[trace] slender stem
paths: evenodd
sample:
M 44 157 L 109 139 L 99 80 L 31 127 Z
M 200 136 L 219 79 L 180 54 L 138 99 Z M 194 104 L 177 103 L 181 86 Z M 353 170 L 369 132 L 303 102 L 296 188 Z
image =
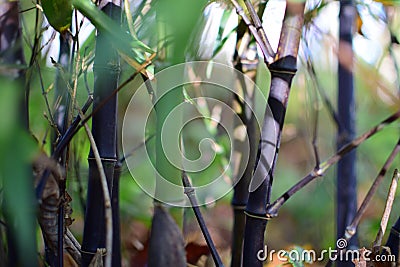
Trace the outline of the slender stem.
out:
M 373 247 L 381 246 L 383 237 L 385 233 L 390 215 L 392 208 L 398 183 L 399 177 L 400 175 L 397 168 L 394 172 L 389 190 L 386 202 L 384 211 L 382 217 L 379 230 L 377 234 L 376 238 L 374 242 Z
M 79 123 L 83 117 L 83 116 L 82 114 L 82 117 L 80 113 L 75 119 L 74 121 L 69 127 L 63 136 L 60 140 L 57 146 L 52 155 L 53 160 L 54 159 L 58 159 L 72 138 L 76 128 L 79 126 Z M 48 178 L 50 174 L 50 170 L 46 169 L 43 174 L 41 179 L 36 187 L 36 197 L 40 203 L 42 196 L 42 194 Z M 90 106 L 93 100 L 93 96 L 90 96 L 81 110 L 83 115 L 86 112 Z
M 182 172 L 182 182 L 185 188 L 184 194 L 185 193 L 189 199 L 197 220 L 210 251 L 215 264 L 218 267 L 222 267 L 224 266 L 216 248 L 209 232 L 202 215 L 199 207 L 195 193 L 195 189 L 191 185 L 190 181 L 185 172 Z
M 387 170 L 390 166 L 394 159 L 400 147 L 398 143 L 395 149 L 395 151 L 397 147 L 397 151 L 394 155 L 393 152 L 389 157 L 387 161 L 384 165 L 381 170 L 363 201 L 362 205 L 358 210 L 353 220 L 351 225 L 347 226 L 346 231 L 344 235 L 337 240 L 342 239 L 349 241 L 354 235 L 356 233 L 357 227 L 362 216 L 371 200 L 373 195 L 377 191 L 378 185 L 382 180 Z M 380 245 L 385 231 L 393 202 L 394 198 L 395 190 L 397 188 L 397 184 L 399 176 L 398 170 L 396 169 L 392 179 L 392 181 L 388 195 L 384 213 L 383 214 L 381 222 L 381 226 L 379 230 L 376 238 L 372 247 L 373 249 Z M 326 265 L 327 267 L 332 265 L 332 259 L 330 258 Z M 338 250 L 337 253 L 342 253 L 348 248 L 344 247 L 344 248 Z M 370 194 L 371 190 L 374 193 Z M 379 183 L 376 182 L 379 180 Z
M 85 123 L 89 121 L 96 113 L 122 89 L 137 77 L 141 70 L 145 68 L 153 62 L 149 61 L 142 65 L 141 69 L 136 71 L 128 78 L 122 83 L 106 98 L 99 103 L 96 107 L 92 113 L 87 116 L 78 116 L 75 120 L 70 126 L 67 130 L 65 134 L 61 139 L 52 157 L 57 158 L 56 154 L 61 152 Z M 44 173 L 42 178 L 38 184 L 36 188 L 36 198 L 40 201 L 44 186 L 50 173 L 46 170 Z M 89 94 L 89 98 L 82 109 L 83 115 L 86 111 L 90 106 L 93 101 L 93 96 Z
M 250 0 L 246 0 L 245 3 L 255 27 L 260 35 L 262 40 L 265 45 L 269 55 L 272 57 L 276 56 L 275 55 L 275 52 L 274 52 L 270 43 L 268 39 L 265 31 L 262 25 L 262 23 L 259 16 L 255 10 L 254 6 L 253 5 Z M 266 5 L 265 3 L 264 6 Z
M 272 62 L 274 58 L 274 53 L 270 54 L 268 49 L 262 38 L 259 34 L 255 26 L 252 24 L 250 19 L 248 18 L 243 9 L 237 1 L 238 0 L 231 0 L 232 4 L 235 6 L 237 14 L 240 16 L 248 27 L 250 31 L 253 35 L 262 52 L 264 56 L 264 59 L 267 64 Z
M 319 169 L 316 169 L 312 171 L 289 189 L 270 205 L 268 205 L 267 212 L 267 218 L 276 217 L 280 208 L 288 199 L 305 186 L 312 181 L 319 177 L 322 177 L 329 168 L 336 163 L 345 155 L 351 151 L 356 148 L 362 143 L 384 128 L 384 127 L 397 120 L 400 116 L 400 111 L 398 111 L 392 115 L 360 136 L 351 142 L 344 146 L 338 151 L 333 155 L 321 164 Z
M 92 151 L 94 155 L 100 177 L 100 180 L 103 192 L 104 202 L 105 215 L 106 233 L 106 249 L 107 255 L 106 253 L 105 267 L 111 267 L 112 251 L 112 238 L 113 234 L 112 223 L 112 215 L 111 202 L 109 190 L 107 182 L 107 179 L 99 152 L 95 141 L 88 125 L 85 122 L 84 127 L 90 142 Z
M 350 225 L 346 229 L 345 238 L 350 239 L 354 234 L 361 219 L 373 197 L 387 172 L 400 150 L 400 138 L 399 140 L 391 153 L 382 167 L 379 173 L 375 179 L 363 201 L 359 208 Z
M 396 259 L 397 266 L 400 266 L 400 260 L 399 256 L 400 248 L 400 217 L 398 217 L 398 218 L 394 225 L 392 226 L 389 237 L 385 245 L 386 247 L 390 248 L 391 254 L 395 255 Z

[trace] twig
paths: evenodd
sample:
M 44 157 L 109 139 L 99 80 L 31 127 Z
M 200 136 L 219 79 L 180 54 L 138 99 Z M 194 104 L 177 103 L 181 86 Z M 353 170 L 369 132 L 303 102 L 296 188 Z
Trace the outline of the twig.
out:
M 73 235 L 67 227 L 67 229 L 65 239 L 66 248 L 65 248 L 72 257 L 80 267 L 81 264 L 81 247 L 79 243 Z
M 94 156 L 97 164 L 101 182 L 102 187 L 104 196 L 105 219 L 106 229 L 106 248 L 105 267 L 111 267 L 112 251 L 112 238 L 113 234 L 112 223 L 112 216 L 111 201 L 107 181 L 100 155 L 96 145 L 95 141 L 87 123 L 84 123 L 84 127 L 89 139 Z
M 396 156 L 400 150 L 400 138 L 399 140 L 391 153 L 384 164 L 380 171 L 378 175 L 375 179 L 363 201 L 357 212 L 350 225 L 346 228 L 345 239 L 348 240 L 355 234 L 357 227 L 361 219 L 373 197 L 377 190 L 385 175 L 387 171 L 390 167 Z
M 264 56 L 264 59 L 267 64 L 273 62 L 274 58 L 274 53 L 270 54 L 268 49 L 262 38 L 259 34 L 256 28 L 251 22 L 250 20 L 245 13 L 243 9 L 240 5 L 236 0 L 231 0 L 232 3 L 236 9 L 237 14 L 240 16 L 248 27 L 250 31 L 253 35 L 261 50 Z
M 52 157 L 57 158 L 60 154 L 55 153 L 61 153 L 65 147 L 70 141 L 73 137 L 80 129 L 97 111 L 101 109 L 104 104 L 108 102 L 111 98 L 128 84 L 135 79 L 138 74 L 151 63 L 151 59 L 155 56 L 153 55 L 148 62 L 142 65 L 142 67 L 137 70 L 126 80 L 115 89 L 107 98 L 102 101 L 92 113 L 87 116 L 77 116 L 77 117 L 67 130 L 63 137 L 61 139 Z M 44 186 L 50 173 L 47 169 L 43 175 L 37 186 L 36 191 L 36 195 L 39 202 L 41 201 L 41 196 L 43 192 Z M 93 96 L 91 94 L 88 100 L 82 110 L 83 115 L 86 112 L 85 107 L 89 108 L 93 100 Z
M 199 207 L 195 193 L 195 189 L 192 186 L 189 179 L 184 171 L 182 173 L 182 181 L 185 188 L 184 191 L 185 195 L 186 194 L 190 201 L 193 210 L 197 219 L 197 220 L 210 251 L 215 264 L 218 267 L 222 267 L 224 266 L 215 246 L 213 242 L 210 234 L 205 223 Z
M 260 18 L 255 10 L 255 9 L 250 0 L 245 0 L 245 4 L 250 14 L 250 15 L 255 27 L 260 35 L 263 41 L 270 56 L 274 57 L 275 56 L 275 52 L 274 52 L 263 27 Z
M 77 116 L 74 121 L 69 127 L 65 133 L 60 140 L 57 146 L 52 155 L 53 160 L 54 159 L 58 159 L 65 148 L 72 138 L 74 134 L 77 127 L 78 127 L 81 120 L 81 116 Z M 46 169 L 43 174 L 36 188 L 36 196 L 39 202 L 41 201 L 42 194 L 48 178 L 50 174 L 50 170 Z M 87 111 L 93 101 L 93 98 L 94 97 L 90 96 L 81 110 L 83 115 L 86 111 Z
M 396 156 L 400 150 L 400 138 L 398 142 L 381 169 L 378 175 L 375 179 L 363 201 L 360 207 L 354 217 L 350 225 L 346 227 L 345 235 L 341 237 L 348 242 L 356 233 L 358 225 L 369 204 L 371 201 L 373 196 L 377 190 L 379 185 L 383 179 L 387 171 L 390 167 Z M 330 259 L 325 266 L 332 266 L 332 260 Z M 346 250 L 344 248 L 337 252 L 341 253 Z
M 373 247 L 381 246 L 383 236 L 384 236 L 387 226 L 394 200 L 397 187 L 400 174 L 399 175 L 398 169 L 395 169 L 392 179 L 387 198 L 384 211 L 382 217 L 380 225 L 380 228 L 377 234 L 376 238 L 374 242 Z
M 309 183 L 319 177 L 322 177 L 329 168 L 336 163 L 345 155 L 351 151 L 356 148 L 362 143 L 381 130 L 386 126 L 391 123 L 397 120 L 400 116 L 400 110 L 395 113 L 386 119 L 351 142 L 344 146 L 335 154 L 322 163 L 318 169 L 315 169 L 288 190 L 270 205 L 267 208 L 267 217 L 270 218 L 278 216 L 278 211 L 285 202 L 293 195 Z

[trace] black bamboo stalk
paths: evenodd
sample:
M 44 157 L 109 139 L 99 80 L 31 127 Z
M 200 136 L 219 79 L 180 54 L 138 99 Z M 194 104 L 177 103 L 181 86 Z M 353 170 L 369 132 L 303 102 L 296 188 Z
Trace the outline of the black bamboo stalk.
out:
M 89 155 L 89 176 L 87 198 L 87 206 L 85 216 L 84 230 L 82 246 L 82 266 L 88 266 L 92 259 L 98 248 L 105 248 L 105 238 L 106 234 L 105 223 L 104 194 L 100 179 L 100 174 L 94 156 L 92 148 Z M 92 122 L 92 132 L 94 140 L 97 145 L 106 177 L 110 194 L 111 196 L 115 164 L 117 160 L 116 155 L 117 102 L 117 96 L 113 94 L 113 97 L 108 101 L 93 115 Z M 119 58 L 116 50 L 112 48 L 110 41 L 100 32 L 98 32 L 96 42 L 96 53 L 94 63 L 94 73 L 95 77 L 94 88 L 94 101 L 93 108 L 95 109 L 102 103 L 104 99 L 108 98 L 118 86 L 119 75 L 120 71 L 119 62 Z M 121 14 L 121 8 L 111 3 L 107 3 L 101 10 L 115 20 L 120 22 Z
M 197 220 L 210 251 L 216 267 L 222 267 L 224 266 L 216 248 L 209 232 L 202 215 L 198 204 L 195 192 L 195 190 L 192 186 L 189 179 L 184 171 L 183 173 L 182 171 L 182 182 L 185 188 L 185 192 L 184 192 L 187 196 L 188 197 Z
M 400 111 L 398 111 L 392 115 L 357 138 L 345 145 L 338 151 L 333 155 L 325 161 L 321 163 L 319 168 L 313 170 L 294 185 L 271 204 L 267 208 L 267 217 L 276 217 L 279 210 L 286 201 L 297 192 L 309 183 L 319 177 L 322 177 L 328 169 L 342 159 L 344 155 L 345 155 L 357 147 L 366 140 L 368 139 L 384 128 L 386 126 L 399 119 L 400 115 Z
M 82 117 L 81 115 L 85 114 L 88 109 L 93 101 L 93 96 L 89 94 L 89 97 L 85 104 L 82 108 L 82 114 L 79 114 L 68 128 L 65 134 L 61 138 L 51 158 L 58 158 L 61 153 L 69 143 L 75 135 L 98 111 L 102 109 L 103 106 L 115 97 L 117 93 L 136 78 L 140 72 L 150 64 L 151 64 L 151 59 L 144 64 L 128 78 L 123 82 L 104 99 L 99 103 L 89 115 Z M 44 186 L 50 173 L 47 169 L 43 175 L 36 188 L 36 196 L 39 201 L 43 192 Z
M 272 117 L 266 112 L 264 119 L 261 135 L 255 171 L 251 183 L 251 190 L 246 208 L 246 221 L 244 247 L 243 266 L 249 266 L 254 267 L 263 265 L 263 262 L 257 258 L 257 253 L 264 248 L 264 233 L 267 222 L 266 219 L 266 205 L 269 201 L 272 178 L 280 144 L 280 136 L 284 121 L 291 83 L 296 71 L 297 55 L 302 29 L 304 13 L 304 3 L 295 3 L 287 1 L 287 4 L 283 23 L 278 52 L 273 63 L 269 67 L 272 75 L 270 91 L 268 99 L 268 105 L 272 112 Z
M 242 176 L 239 181 L 235 184 L 231 204 L 233 208 L 234 216 L 233 226 L 232 231 L 232 244 L 231 267 L 240 267 L 242 264 L 242 254 L 243 242 L 245 226 L 245 222 L 246 218 L 244 212 L 247 202 L 249 193 L 248 188 L 252 174 L 252 171 L 254 167 L 256 153 L 254 118 L 254 114 L 244 114 L 243 118 L 246 126 L 246 132 L 249 142 L 249 158 L 247 162 L 245 162 L 246 166 Z M 244 110 L 248 108 L 244 107 L 241 109 Z
M 246 127 L 246 132 L 249 142 L 249 157 L 247 162 L 239 162 L 239 164 L 246 164 L 244 171 L 241 177 L 234 177 L 240 180 L 235 184 L 231 204 L 233 208 L 234 215 L 232 232 L 231 267 L 240 267 L 242 264 L 242 256 L 243 240 L 245 225 L 245 218 L 244 209 L 247 203 L 249 193 L 248 188 L 254 166 L 256 153 L 256 140 L 254 122 L 254 115 L 248 105 L 253 102 L 250 98 L 242 75 L 238 75 L 239 83 L 244 94 L 245 101 L 241 101 L 238 96 L 234 100 L 241 106 L 239 116 Z M 239 72 L 243 74 L 243 65 L 239 53 L 239 46 L 243 45 L 243 37 L 246 31 L 246 25 L 243 20 L 241 20 L 238 27 L 237 34 L 237 39 L 235 53 L 233 61 L 235 62 L 235 67 Z M 265 8 L 265 5 L 260 5 L 259 14 L 262 14 Z M 238 148 L 240 149 L 239 140 L 235 140 Z
M 387 247 L 389 247 L 392 255 L 395 255 L 397 264 L 399 264 L 400 262 L 399 258 L 400 244 L 400 216 L 392 227 L 387 241 L 385 245 Z
M 233 191 L 233 195 L 231 203 L 234 213 L 232 233 L 231 256 L 231 267 L 240 267 L 242 262 L 242 255 L 243 239 L 245 223 L 245 219 L 244 208 L 247 203 L 248 195 L 248 185 L 250 181 L 253 167 L 249 165 L 255 165 L 250 163 L 251 159 L 249 158 L 249 161 L 243 174 L 242 177 L 235 177 L 236 179 L 241 178 L 235 185 Z M 254 134 L 254 128 L 250 123 L 252 120 L 254 123 L 253 116 L 251 119 L 247 120 L 245 109 L 245 105 L 238 97 L 232 100 L 237 101 L 241 108 L 241 113 L 238 113 L 239 117 L 244 121 L 249 141 L 250 141 L 249 156 L 255 158 L 253 157 L 254 151 L 254 146 L 252 146 L 254 138 L 248 135 Z M 233 61 L 235 62 L 235 69 L 241 72 L 243 71 L 242 63 L 240 59 L 239 50 L 239 45 L 243 39 L 247 27 L 242 19 L 238 25 L 236 47 Z M 246 85 L 243 81 L 242 76 L 237 77 L 244 93 L 246 93 Z M 235 140 L 236 144 L 240 142 L 239 140 Z
M 246 132 L 249 142 L 249 157 L 247 162 L 242 162 L 246 165 L 242 177 L 235 177 L 241 179 L 234 185 L 233 195 L 231 203 L 233 208 L 234 216 L 232 232 L 231 267 L 240 267 L 242 264 L 242 253 L 245 225 L 246 218 L 244 212 L 248 199 L 249 192 L 248 188 L 255 162 L 256 154 L 256 136 L 254 115 L 248 105 L 254 102 L 254 94 L 251 100 L 242 75 L 238 75 L 239 83 L 244 94 L 244 102 L 237 98 L 233 101 L 237 101 L 241 107 L 241 113 L 238 115 L 242 120 L 246 127 Z M 246 0 L 246 5 L 252 16 L 255 26 L 263 40 L 272 52 L 270 52 L 272 56 L 274 52 L 269 44 L 261 24 L 260 17 L 262 17 L 267 3 L 260 3 L 259 8 L 256 14 L 254 8 L 250 2 Z M 242 19 L 239 24 L 237 32 L 237 37 L 235 53 L 233 61 L 235 63 L 235 67 L 240 73 L 244 73 L 243 65 L 241 61 L 241 55 L 239 55 L 239 46 L 248 45 L 243 43 L 243 37 L 246 32 L 247 27 L 245 21 Z M 235 140 L 235 142 L 241 142 L 236 140 Z
M 357 192 L 356 169 L 356 151 L 354 150 L 345 156 L 337 163 L 336 210 L 336 217 L 337 221 L 336 230 L 336 235 L 338 239 L 345 234 L 346 228 L 356 213 L 357 209 Z M 338 73 L 338 113 L 339 125 L 337 141 L 337 149 L 339 149 L 345 144 L 355 138 L 355 109 L 354 82 L 351 66 L 343 66 L 339 60 Z M 346 48 L 351 50 L 356 10 L 353 0 L 340 0 L 339 27 L 339 53 L 345 53 Z M 349 240 L 348 247 L 358 247 L 357 235 Z M 354 265 L 351 261 L 338 261 L 337 266 L 341 267 Z
M 120 176 L 121 174 L 122 163 L 119 161 L 115 164 L 113 181 L 111 198 L 112 212 L 112 226 L 113 230 L 112 251 L 113 251 L 112 258 L 112 267 L 119 267 L 122 265 L 121 258 L 121 243 L 120 228 L 119 195 Z M 117 159 L 119 158 L 118 147 L 117 145 L 117 152 L 116 150 Z

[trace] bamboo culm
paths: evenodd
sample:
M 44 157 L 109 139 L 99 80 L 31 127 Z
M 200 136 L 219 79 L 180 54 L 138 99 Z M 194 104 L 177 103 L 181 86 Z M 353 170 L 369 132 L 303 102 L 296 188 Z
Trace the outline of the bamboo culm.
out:
M 266 110 L 263 124 L 254 174 L 250 186 L 251 190 L 246 208 L 246 220 L 243 257 L 243 266 L 248 267 L 261 267 L 264 263 L 257 257 L 257 253 L 264 248 L 264 235 L 266 224 L 266 205 L 269 201 L 274 169 L 277 158 L 277 153 L 279 149 L 281 131 L 283 126 L 288 99 L 290 91 L 291 82 L 296 71 L 297 56 L 303 23 L 304 11 L 304 3 L 298 3 L 288 2 L 286 8 L 279 45 L 279 49 L 274 62 L 269 67 L 272 76 L 271 81 L 270 91 L 268 99 L 268 105 L 272 112 L 272 118 Z
M 113 95 L 110 100 L 103 104 L 103 100 L 109 98 L 118 86 L 120 70 L 118 53 L 112 46 L 109 40 L 99 32 L 97 33 L 94 67 L 94 98 L 93 109 L 96 110 L 97 106 L 103 105 L 92 117 L 92 134 L 98 148 L 104 170 L 106 176 L 110 195 L 111 196 L 115 164 L 117 160 L 116 148 L 117 108 L 117 96 Z M 89 155 L 89 175 L 86 210 L 84 228 L 82 247 L 82 266 L 88 266 L 98 248 L 105 248 L 105 220 L 104 199 L 102 186 L 100 182 L 99 172 L 92 149 Z M 111 3 L 109 3 L 101 9 L 103 12 L 116 21 L 120 21 L 121 17 L 121 8 Z
M 337 222 L 336 229 L 336 235 L 337 239 L 341 237 L 345 234 L 346 228 L 350 223 L 357 211 L 357 192 L 356 169 L 356 150 L 353 150 L 342 158 L 337 164 L 336 199 L 336 218 Z M 338 116 L 339 124 L 337 142 L 337 149 L 339 149 L 345 144 L 355 138 L 355 108 L 354 81 L 351 66 L 343 66 L 339 60 L 338 73 Z M 343 49 L 351 49 L 352 44 L 353 32 L 356 10 L 353 0 L 340 0 L 339 27 L 339 53 L 345 53 Z M 358 246 L 357 235 L 355 235 L 349 240 L 348 247 L 355 248 Z M 355 265 L 350 261 L 337 261 L 337 267 L 349 267 Z

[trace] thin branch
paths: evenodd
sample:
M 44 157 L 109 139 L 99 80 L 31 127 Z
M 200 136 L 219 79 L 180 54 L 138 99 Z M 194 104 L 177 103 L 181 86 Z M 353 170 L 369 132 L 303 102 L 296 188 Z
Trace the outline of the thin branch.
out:
M 78 127 L 81 120 L 81 116 L 77 116 L 73 122 L 69 127 L 65 133 L 60 140 L 52 155 L 53 160 L 54 159 L 58 159 L 76 132 L 76 128 Z M 48 178 L 50 174 L 50 170 L 46 169 L 43 173 L 43 174 L 36 188 L 36 196 L 38 201 L 41 202 L 42 194 Z M 93 96 L 90 96 L 85 104 L 81 110 L 83 115 L 86 111 L 87 111 L 93 101 Z
M 320 166 L 320 158 L 317 145 L 318 135 L 318 116 L 319 112 L 320 111 L 316 110 L 315 121 L 314 119 L 313 135 L 312 144 L 315 160 L 315 164 L 317 170 Z
M 81 128 L 97 111 L 101 109 L 104 104 L 108 102 L 111 98 L 128 84 L 135 79 L 138 74 L 151 63 L 151 57 L 149 61 L 142 65 L 142 67 L 137 70 L 126 80 L 115 89 L 110 95 L 110 96 L 103 100 L 92 113 L 87 116 L 77 116 L 74 122 L 69 127 L 57 146 L 53 155 L 52 154 L 52 158 L 57 158 L 66 146 L 75 135 Z M 41 196 L 48 177 L 50 173 L 47 169 L 43 175 L 36 189 L 36 196 L 39 202 L 41 201 Z M 91 94 L 88 100 L 82 110 L 83 115 L 86 112 L 85 107 L 89 108 L 93 100 L 93 96 Z
M 112 224 L 112 216 L 111 201 L 107 181 L 102 162 L 98 149 L 90 129 L 86 122 L 84 123 L 84 127 L 89 139 L 94 156 L 97 164 L 99 173 L 104 196 L 105 219 L 106 227 L 106 250 L 105 267 L 111 267 L 112 251 L 112 237 L 113 233 Z
M 368 139 L 384 128 L 384 127 L 397 120 L 400 116 L 400 110 L 395 113 L 380 123 L 346 145 L 337 151 L 337 153 L 332 156 L 322 163 L 321 164 L 319 169 L 315 169 L 288 190 L 270 205 L 268 205 L 267 210 L 267 217 L 269 218 L 276 217 L 281 206 L 292 196 L 297 192 L 304 187 L 309 183 L 319 177 L 322 177 L 329 168 L 336 163 L 345 155 L 357 147 L 366 140 Z
M 387 198 L 384 211 L 382 217 L 380 225 L 380 228 L 377 234 L 376 238 L 374 242 L 373 247 L 381 246 L 382 240 L 385 233 L 390 215 L 392 208 L 394 200 L 397 187 L 400 174 L 399 175 L 398 169 L 395 169 L 392 179 Z
M 184 187 L 185 187 L 184 192 L 187 196 L 189 199 L 193 210 L 197 219 L 197 220 L 210 251 L 215 264 L 218 267 L 222 267 L 224 266 L 215 246 L 213 242 L 202 215 L 199 207 L 195 193 L 195 189 L 192 186 L 188 177 L 184 171 L 182 173 L 182 180 Z
M 348 240 L 355 234 L 358 225 L 369 204 L 372 200 L 373 196 L 376 192 L 385 175 L 387 171 L 390 167 L 400 150 L 400 138 L 399 140 L 391 153 L 384 164 L 380 171 L 378 175 L 375 179 L 363 201 L 358 210 L 350 225 L 346 228 L 345 239 Z
M 232 4 L 235 6 L 237 14 L 240 16 L 248 27 L 251 33 L 252 33 L 264 56 L 264 61 L 268 64 L 274 61 L 274 53 L 270 54 L 268 49 L 262 38 L 259 34 L 255 26 L 252 24 L 250 19 L 248 18 L 243 9 L 237 1 L 238 0 L 231 0 Z
M 268 54 L 272 57 L 276 56 L 275 55 L 275 52 L 274 52 L 270 43 L 268 39 L 265 31 L 262 25 L 262 23 L 255 9 L 250 0 L 245 0 L 245 4 L 250 14 L 251 18 L 254 23 L 254 25 L 258 32 L 266 47 Z M 265 2 L 264 6 L 266 4 Z
M 367 206 L 370 202 L 374 193 L 376 192 L 378 185 L 377 180 L 380 183 L 385 174 L 387 170 L 390 166 L 394 159 L 397 154 L 400 147 L 399 142 L 395 149 L 389 157 L 387 161 L 382 168 L 378 176 L 375 180 L 369 191 L 364 199 L 362 204 L 357 213 L 353 219 L 352 223 L 346 229 L 345 235 L 341 239 L 348 241 L 353 237 L 356 232 L 357 227 L 362 216 L 365 211 Z M 383 214 L 381 222 L 381 226 L 377 236 L 374 242 L 373 248 L 381 245 L 382 238 L 384 234 L 387 224 L 394 198 L 395 190 L 397 188 L 397 184 L 399 176 L 398 170 L 396 169 L 394 174 L 392 180 L 386 204 L 385 210 Z M 337 253 L 343 254 L 346 250 L 346 247 L 342 248 L 343 249 L 338 249 Z M 332 266 L 332 259 L 330 259 L 325 266 L 327 267 Z M 394 155 L 393 153 L 397 148 L 397 151 Z M 374 191 L 371 195 L 370 192 L 373 190 Z M 385 217 L 385 223 L 383 221 Z M 390 164 L 387 163 L 390 161 Z

